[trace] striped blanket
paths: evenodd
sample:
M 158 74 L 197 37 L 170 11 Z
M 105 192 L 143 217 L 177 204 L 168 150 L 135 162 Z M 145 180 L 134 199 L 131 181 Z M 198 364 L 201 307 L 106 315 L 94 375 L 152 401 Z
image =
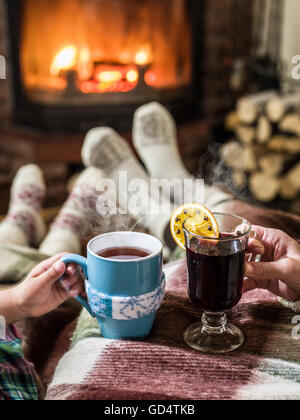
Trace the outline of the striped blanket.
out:
M 165 267 L 167 279 L 167 293 L 150 336 L 145 342 L 133 342 L 109 340 L 101 338 L 97 324 L 85 311 L 79 318 L 76 330 L 74 324 L 69 324 L 62 333 L 59 340 L 64 341 L 73 334 L 73 340 L 71 348 L 60 361 L 48 390 L 47 400 L 102 399 L 114 400 L 189 399 L 193 400 L 204 399 L 251 399 L 300 399 L 300 338 L 297 334 L 291 337 L 295 326 L 292 321 L 296 314 L 278 304 L 276 297 L 265 291 L 256 291 L 246 294 L 240 303 L 230 314 L 231 320 L 243 330 L 246 336 L 245 344 L 240 350 L 228 355 L 205 355 L 189 349 L 183 341 L 182 334 L 186 327 L 198 320 L 201 314 L 191 303 L 187 295 L 187 275 L 185 262 L 181 260 L 170 264 Z

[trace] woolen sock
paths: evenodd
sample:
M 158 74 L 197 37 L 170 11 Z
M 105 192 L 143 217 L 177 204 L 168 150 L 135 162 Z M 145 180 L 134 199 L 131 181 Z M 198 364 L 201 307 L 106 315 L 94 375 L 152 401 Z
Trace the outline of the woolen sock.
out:
M 40 252 L 46 255 L 52 256 L 62 252 L 77 253 L 81 253 L 82 242 L 89 235 L 89 231 L 93 228 L 95 221 L 100 219 L 97 210 L 97 185 L 104 175 L 102 171 L 94 167 L 90 167 L 81 174 L 74 185 L 74 189 L 55 220 L 52 225 L 50 231 L 40 247 Z
M 212 210 L 220 202 L 230 198 L 231 195 L 223 192 L 217 187 L 206 185 L 205 186 L 189 173 L 184 166 L 178 148 L 176 124 L 172 116 L 166 108 L 156 102 L 152 102 L 139 108 L 135 113 L 133 127 L 133 138 L 134 146 L 152 178 L 168 179 L 174 185 L 173 190 L 173 197 L 174 201 L 178 206 L 188 202 L 203 201 L 199 204 L 204 204 Z M 179 187 L 176 187 L 178 180 L 182 181 L 188 180 L 184 186 L 184 195 Z
M 161 212 L 157 209 L 159 204 L 166 209 L 170 209 L 171 203 L 159 194 L 153 194 L 150 198 L 150 190 L 151 180 L 127 143 L 121 136 L 112 129 L 108 127 L 101 127 L 90 130 L 86 137 L 82 152 L 82 157 L 83 161 L 86 166 L 95 166 L 102 170 L 106 173 L 107 178 L 111 179 L 116 184 L 117 196 L 120 207 L 128 210 L 129 215 L 152 234 L 164 242 L 168 237 L 167 233 L 169 226 L 171 211 Z M 127 176 L 127 183 L 125 187 L 136 180 L 143 181 L 146 190 L 142 197 L 141 202 L 137 204 L 135 209 L 128 205 L 136 192 L 134 191 L 126 193 L 125 189 L 119 186 L 120 176 L 122 181 Z M 156 210 L 149 212 L 149 206 Z M 168 241 L 167 245 L 172 246 Z
M 21 168 L 17 173 L 12 186 L 11 193 L 11 197 L 8 214 L 0 226 L 0 244 L 11 244 L 23 246 L 35 246 L 39 244 L 45 236 L 46 230 L 45 224 L 41 215 L 41 206 L 46 193 L 46 188 L 41 170 L 35 165 L 28 165 Z

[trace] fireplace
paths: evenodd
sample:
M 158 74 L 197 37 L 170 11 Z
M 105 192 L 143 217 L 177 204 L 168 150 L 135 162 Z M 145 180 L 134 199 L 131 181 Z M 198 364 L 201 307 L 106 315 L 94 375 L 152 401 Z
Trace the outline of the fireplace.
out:
M 13 87 L 14 97 L 14 122 L 50 129 L 85 130 L 98 124 L 108 124 L 120 129 L 129 129 L 133 111 L 143 103 L 156 100 L 166 105 L 179 120 L 189 119 L 199 110 L 200 84 L 200 65 L 202 45 L 201 27 L 201 0 L 7 0 L 12 66 L 14 73 Z

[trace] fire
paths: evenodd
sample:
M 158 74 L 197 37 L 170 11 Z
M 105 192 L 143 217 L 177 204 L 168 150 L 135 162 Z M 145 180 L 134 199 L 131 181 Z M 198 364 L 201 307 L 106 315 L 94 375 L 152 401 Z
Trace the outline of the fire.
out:
M 158 1 L 78 0 L 23 0 L 22 5 L 22 25 L 20 37 L 20 56 L 24 89 L 30 98 L 46 104 L 61 103 L 73 104 L 73 97 L 81 98 L 81 93 L 114 93 L 136 91 L 137 96 L 147 95 L 142 91 L 146 86 L 156 89 L 158 95 L 164 95 L 163 89 L 170 90 L 190 84 L 192 79 L 192 30 L 191 17 L 187 10 L 188 0 Z M 91 98 L 91 104 L 102 102 L 100 98 Z M 106 103 L 113 103 L 115 99 L 112 94 Z M 54 28 L 49 39 L 49 31 L 44 28 Z M 45 7 L 47 3 L 53 3 L 53 7 Z M 54 96 L 65 91 L 66 95 Z
M 98 64 L 95 68 L 93 76 L 90 80 L 85 80 L 80 83 L 80 88 L 81 92 L 86 93 L 97 93 L 120 92 L 127 92 L 134 89 L 138 83 L 139 75 L 137 68 L 133 65 L 122 65 Z
M 78 61 L 77 68 L 79 79 L 83 80 L 87 80 L 92 76 L 93 72 L 93 65 L 91 57 L 91 53 L 90 51 L 87 47 L 83 47 L 80 51 L 78 55 Z
M 60 51 L 58 52 L 53 61 L 50 70 L 50 74 L 53 76 L 59 76 L 60 72 L 63 70 L 69 70 L 73 68 L 76 64 L 77 60 L 77 56 L 78 52 L 76 47 L 71 45 L 67 46 Z
M 147 44 L 144 44 L 136 54 L 135 57 L 135 63 L 138 65 L 142 66 L 148 64 L 152 61 L 153 56 L 152 55 L 152 50 L 151 45 Z
M 117 82 L 121 80 L 122 80 L 122 73 L 119 71 L 102 71 L 104 72 L 100 72 L 96 77 L 96 79 L 100 82 L 105 82 L 109 83 L 113 82 Z
M 139 76 L 137 71 L 135 70 L 131 70 L 127 72 L 126 77 L 128 81 L 129 82 L 133 83 L 137 81 Z

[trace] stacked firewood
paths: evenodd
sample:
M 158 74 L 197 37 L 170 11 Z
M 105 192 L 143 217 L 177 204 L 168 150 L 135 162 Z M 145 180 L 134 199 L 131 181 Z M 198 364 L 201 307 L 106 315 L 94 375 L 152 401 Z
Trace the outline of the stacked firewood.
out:
M 271 202 L 279 197 L 285 200 L 295 200 L 300 197 L 300 91 L 295 91 L 289 94 L 280 95 L 275 91 L 266 91 L 256 94 L 241 98 L 237 104 L 236 110 L 228 115 L 226 119 L 226 129 L 234 134 L 233 138 L 221 148 L 221 157 L 224 162 L 232 171 L 232 182 L 235 187 L 242 189 L 247 187 L 257 200 L 264 203 Z

